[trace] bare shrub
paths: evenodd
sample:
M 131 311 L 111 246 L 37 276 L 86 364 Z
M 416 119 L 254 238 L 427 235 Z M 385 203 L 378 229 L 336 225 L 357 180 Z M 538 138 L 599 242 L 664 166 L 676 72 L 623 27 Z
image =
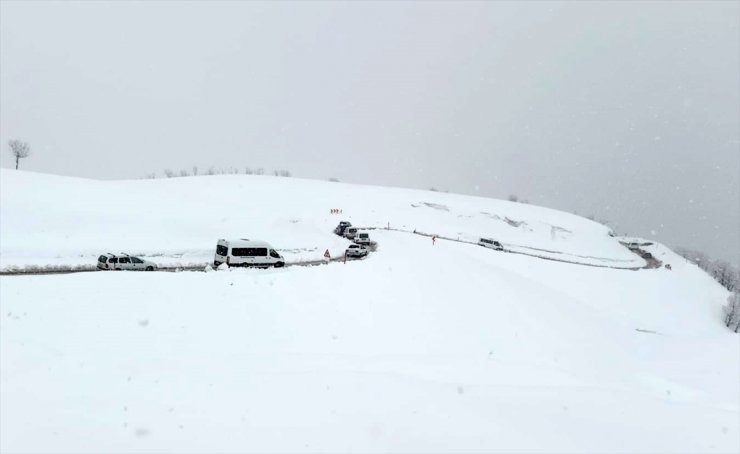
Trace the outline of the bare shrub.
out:
M 19 160 L 27 157 L 31 154 L 30 150 L 30 146 L 25 142 L 18 140 L 11 140 L 8 142 L 10 149 L 11 153 L 15 159 L 15 169 L 18 170 L 19 166 Z

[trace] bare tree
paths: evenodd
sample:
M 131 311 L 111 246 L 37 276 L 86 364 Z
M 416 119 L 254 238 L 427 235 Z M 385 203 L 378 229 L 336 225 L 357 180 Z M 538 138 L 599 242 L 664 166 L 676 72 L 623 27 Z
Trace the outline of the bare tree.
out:
M 30 146 L 25 142 L 18 140 L 11 140 L 8 142 L 12 154 L 15 158 L 16 165 L 15 168 L 17 171 L 19 167 L 19 160 L 30 156 Z
M 712 277 L 725 288 L 732 292 L 740 291 L 740 270 L 727 261 L 723 260 L 713 260 L 706 254 L 702 252 L 683 248 L 679 248 L 675 251 L 680 255 L 696 265 Z
M 510 194 L 512 195 L 509 195 L 508 200 L 512 202 L 517 202 L 518 200 L 518 196 L 514 194 Z
M 732 265 L 728 262 L 723 260 L 718 260 L 714 262 L 713 261 L 711 273 L 715 280 L 730 291 L 735 291 L 737 287 L 736 276 L 736 271 Z
M 340 180 L 336 178 L 332 177 L 327 180 L 330 182 L 340 182 Z
M 263 168 L 259 168 L 255 170 L 255 175 L 264 175 L 265 171 L 265 169 Z
M 251 168 L 247 167 L 245 169 L 245 173 L 246 175 L 250 175 L 254 174 L 254 172 Z
M 172 178 L 176 176 L 175 172 L 173 170 L 169 169 L 165 169 L 164 172 L 164 173 L 167 178 Z
M 677 253 L 691 262 L 695 264 L 701 269 L 705 271 L 709 271 L 710 267 L 711 261 L 707 255 L 702 252 L 683 248 L 678 248 L 676 251 Z
M 193 166 L 192 170 L 192 174 L 195 176 L 199 175 L 198 174 L 198 168 L 197 166 Z
M 189 172 L 186 170 L 181 170 L 179 174 L 180 177 L 186 177 L 190 176 Z
M 725 311 L 725 325 L 736 333 L 740 332 L 740 292 L 735 292 L 728 297 L 728 301 L 726 306 L 724 307 Z

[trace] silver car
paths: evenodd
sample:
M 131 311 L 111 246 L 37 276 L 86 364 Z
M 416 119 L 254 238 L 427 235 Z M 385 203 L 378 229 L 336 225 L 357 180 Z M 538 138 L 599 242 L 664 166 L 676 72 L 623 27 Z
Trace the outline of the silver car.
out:
M 498 241 L 488 238 L 480 238 L 478 245 L 489 248 L 499 251 L 503 251 L 504 249 L 501 243 Z
M 367 256 L 369 251 L 365 246 L 356 244 L 352 244 L 346 249 L 345 253 L 346 257 L 362 257 Z
M 353 227 L 348 227 L 344 230 L 344 234 L 345 238 L 352 240 L 354 239 L 357 233 L 358 229 L 359 228 Z
M 126 254 L 115 255 L 109 253 L 101 255 L 98 259 L 97 268 L 101 270 L 122 270 L 145 271 L 153 271 L 157 269 L 157 265 L 155 263 L 133 256 Z

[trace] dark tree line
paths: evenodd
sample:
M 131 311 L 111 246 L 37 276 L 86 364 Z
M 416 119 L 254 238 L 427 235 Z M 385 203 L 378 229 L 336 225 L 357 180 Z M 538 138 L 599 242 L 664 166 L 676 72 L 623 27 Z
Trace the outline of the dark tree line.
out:
M 677 249 L 677 253 L 696 265 L 701 269 L 711 276 L 720 284 L 731 292 L 732 292 L 725 307 L 725 321 L 726 326 L 735 332 L 740 332 L 740 270 L 725 260 L 713 260 L 703 252 L 680 248 L 682 249 Z
M 164 177 L 169 178 L 194 176 L 203 175 L 234 175 L 242 173 L 239 168 L 234 167 L 222 168 L 224 167 L 219 168 L 212 166 L 200 173 L 198 167 L 194 166 L 191 171 L 184 169 L 177 171 L 170 169 L 165 169 L 163 172 Z M 265 175 L 267 171 L 263 168 L 255 168 L 245 167 L 243 174 L 248 175 Z M 282 169 L 272 171 L 273 176 L 288 177 L 292 177 L 292 174 L 289 170 Z M 157 179 L 157 173 L 150 173 L 144 177 L 148 179 Z

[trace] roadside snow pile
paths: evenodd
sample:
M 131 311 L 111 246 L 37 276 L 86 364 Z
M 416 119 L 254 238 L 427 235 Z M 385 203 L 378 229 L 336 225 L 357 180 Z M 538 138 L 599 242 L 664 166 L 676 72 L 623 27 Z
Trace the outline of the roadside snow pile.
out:
M 573 265 L 492 250 L 454 241 L 443 241 L 397 231 L 373 230 L 372 235 L 381 247 L 365 261 L 264 270 L 233 269 L 204 272 L 154 273 L 99 272 L 46 276 L 0 276 L 0 452 L 610 452 L 738 452 L 740 448 L 740 340 L 723 325 L 723 309 L 728 293 L 700 270 L 657 243 L 647 250 L 673 269 L 629 271 Z M 618 260 L 636 257 L 595 223 L 551 210 L 459 196 L 263 177 L 224 177 L 106 183 L 3 171 L 0 244 L 3 262 L 45 263 L 44 258 L 58 253 L 61 261 L 102 248 L 171 254 L 202 249 L 207 262 L 218 237 L 255 237 L 294 251 L 292 257 L 320 258 L 327 247 L 341 251 L 347 242 L 329 233 L 339 219 L 328 211 L 338 205 L 355 225 L 392 222 L 445 235 L 488 236 L 527 247 Z M 35 183 L 39 191 L 13 202 L 7 187 Z M 526 223 L 528 231 L 493 218 Z M 551 235 L 552 224 L 572 232 Z M 362 199 L 365 212 L 349 202 Z M 458 216 L 483 210 L 489 215 Z

